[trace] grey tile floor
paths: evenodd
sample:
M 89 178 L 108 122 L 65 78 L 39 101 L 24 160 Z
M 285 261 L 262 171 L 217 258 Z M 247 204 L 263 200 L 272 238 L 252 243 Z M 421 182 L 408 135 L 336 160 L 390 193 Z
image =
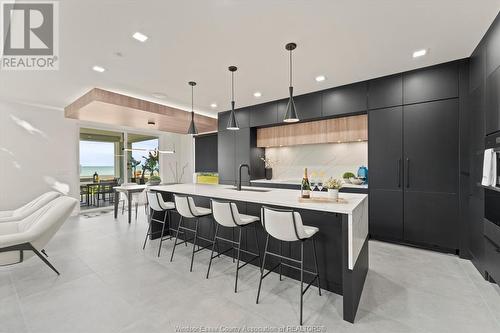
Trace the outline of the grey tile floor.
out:
M 143 214 L 129 226 L 122 215 L 115 221 L 110 212 L 90 217 L 74 217 L 69 220 L 46 248 L 51 260 L 63 274 L 58 277 L 38 260 L 32 259 L 22 264 L 8 267 L 0 267 L 0 332 L 66 333 L 74 332 L 173 332 L 185 326 L 228 329 L 242 327 L 273 328 L 298 324 L 298 282 L 289 279 L 279 282 L 277 275 L 265 280 L 260 305 L 254 304 L 258 280 L 258 268 L 248 266 L 241 270 L 238 295 L 232 291 L 234 274 L 231 260 L 224 258 L 214 262 L 210 280 L 205 278 L 209 253 L 203 250 L 196 258 L 193 272 L 189 273 L 189 248 L 180 247 L 172 264 L 168 259 L 173 242 L 165 241 L 161 258 L 156 257 L 157 241 L 149 242 L 144 252 L 141 247 L 147 226 Z M 304 313 L 305 325 L 317 325 L 328 332 L 500 332 L 500 289 L 495 285 L 485 282 L 470 262 L 454 256 L 378 242 L 370 241 L 370 268 L 355 325 L 342 321 L 342 296 L 326 292 L 320 298 L 314 288 L 306 294 Z

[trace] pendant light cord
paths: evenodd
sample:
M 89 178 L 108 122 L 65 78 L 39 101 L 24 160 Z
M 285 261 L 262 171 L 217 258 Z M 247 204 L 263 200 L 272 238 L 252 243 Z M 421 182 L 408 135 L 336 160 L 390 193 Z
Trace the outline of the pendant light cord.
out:
M 231 98 L 232 96 L 232 101 L 234 101 L 234 72 L 235 71 L 231 72 L 232 78 L 231 83 L 232 93 Z
M 194 117 L 194 86 L 191 86 L 192 90 L 191 103 L 192 101 L 192 109 L 191 118 L 193 121 Z
M 288 51 L 290 52 L 290 58 L 289 62 L 290 70 L 290 88 L 292 85 L 292 50 Z

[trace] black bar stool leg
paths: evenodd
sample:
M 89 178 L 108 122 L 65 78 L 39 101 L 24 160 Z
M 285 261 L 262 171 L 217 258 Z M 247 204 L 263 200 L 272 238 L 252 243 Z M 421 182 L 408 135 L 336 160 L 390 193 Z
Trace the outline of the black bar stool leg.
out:
M 219 228 L 218 223 L 215 228 L 215 233 L 212 247 L 209 264 L 208 267 L 206 278 L 208 279 L 209 278 L 209 274 L 213 258 L 213 255 L 217 240 L 218 228 Z
M 192 272 L 193 265 L 195 252 L 196 252 L 196 246 L 197 236 L 198 232 L 199 218 L 196 218 L 196 222 L 194 235 L 193 244 L 192 255 L 190 268 L 190 272 Z
M 148 228 L 148 229 L 145 239 L 143 246 L 143 250 L 144 250 L 147 242 L 148 237 L 150 233 L 151 227 L 151 223 Z
M 257 228 L 255 223 L 254 228 L 254 232 L 256 244 L 257 254 L 259 255 L 258 260 L 258 266 L 261 267 L 262 263 L 260 255 L 260 251 L 258 239 L 257 232 Z
M 300 277 L 301 282 L 300 291 L 300 325 L 303 325 L 303 278 L 304 266 L 303 255 L 304 243 L 305 242 L 301 241 L 301 258 Z
M 178 228 L 177 228 L 175 241 L 174 244 L 171 255 L 170 261 L 172 262 L 173 260 L 174 255 L 177 244 L 179 233 L 181 227 L 182 219 L 182 215 L 179 220 Z M 186 234 L 185 232 L 184 234 Z
M 281 265 L 283 260 L 281 259 L 283 258 L 280 258 L 279 275 L 279 280 L 282 281 L 282 265 Z M 283 256 L 283 241 L 280 241 L 280 256 Z
M 159 246 L 158 251 L 158 257 L 160 257 L 161 248 L 163 240 L 166 223 L 166 220 L 169 213 L 168 211 L 165 211 L 163 222 L 162 230 L 160 238 Z
M 234 291 L 236 294 L 237 290 L 238 277 L 239 267 L 240 257 L 241 239 L 242 234 L 241 229 L 241 227 L 238 227 L 239 231 L 238 242 L 237 255 L 236 270 L 235 283 L 235 287 Z
M 262 283 L 264 272 L 265 263 L 267 251 L 269 240 L 269 234 L 267 234 L 266 241 L 265 249 L 264 253 L 263 258 L 261 269 L 261 273 L 259 283 L 258 291 L 256 300 L 256 304 L 258 304 Z
M 314 259 L 316 272 L 317 274 L 317 282 L 319 294 L 320 297 L 321 295 L 321 289 L 320 280 L 320 276 L 318 268 L 317 256 L 316 249 L 315 240 L 313 236 L 312 240 L 313 248 Z

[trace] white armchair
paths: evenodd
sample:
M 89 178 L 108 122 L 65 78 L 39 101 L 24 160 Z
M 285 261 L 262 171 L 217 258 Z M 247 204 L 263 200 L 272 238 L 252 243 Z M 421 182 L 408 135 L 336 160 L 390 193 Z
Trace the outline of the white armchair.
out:
M 21 207 L 11 211 L 0 211 L 0 222 L 8 222 L 17 221 L 23 219 L 27 217 L 53 200 L 61 196 L 61 193 L 55 191 L 51 191 L 43 194 L 26 204 Z
M 0 223 L 0 266 L 20 263 L 29 258 L 36 255 L 55 272 L 59 275 L 59 273 L 45 257 L 40 252 L 47 243 L 55 234 L 70 215 L 78 203 L 76 199 L 64 196 L 53 200 L 32 214 L 22 220 Z

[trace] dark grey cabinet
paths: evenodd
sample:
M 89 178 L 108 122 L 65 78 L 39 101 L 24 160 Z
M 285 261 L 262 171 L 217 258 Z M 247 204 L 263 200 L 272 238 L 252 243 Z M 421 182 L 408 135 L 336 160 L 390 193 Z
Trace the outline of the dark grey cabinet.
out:
M 368 147 L 370 176 L 369 185 L 369 213 L 370 217 L 369 228 L 370 234 L 376 238 L 395 240 L 403 240 L 403 215 L 402 158 L 403 154 L 402 139 L 403 111 L 402 106 L 368 111 L 369 133 Z
M 395 107 L 369 111 L 368 116 L 368 125 L 369 129 L 368 148 L 370 173 L 369 184 L 369 189 L 401 190 L 402 186 L 403 150 L 402 133 L 403 119 L 403 111 L 402 107 Z
M 442 99 L 458 97 L 459 93 L 458 76 L 458 65 L 455 61 L 444 65 L 440 65 L 417 70 L 406 73 L 403 74 L 403 100 L 404 104 L 408 104 L 424 102 Z
M 227 182 L 234 183 L 235 179 L 235 131 L 218 131 L 218 166 L 219 182 Z
M 486 42 L 486 73 L 485 71 L 486 76 L 490 74 L 496 70 L 500 65 L 500 24 L 495 22 L 491 29 L 488 33 L 488 38 Z
M 403 95 L 402 74 L 395 75 L 372 80 L 368 82 L 368 109 L 374 109 L 383 108 L 395 106 L 402 105 L 403 101 Z
M 250 128 L 246 128 L 235 131 L 235 179 L 238 179 L 238 169 L 240 164 L 246 164 L 250 166 L 250 151 L 251 147 L 250 140 Z M 243 168 L 241 175 L 242 185 L 249 186 L 250 177 L 246 168 Z
M 458 194 L 425 192 L 405 191 L 404 196 L 404 239 L 406 241 L 427 246 L 436 247 L 453 250 L 458 248 Z
M 204 135 L 200 135 L 195 137 L 195 172 L 218 172 L 218 156 L 217 152 L 218 148 L 218 143 L 217 132 L 212 134 Z
M 274 124 L 278 123 L 277 110 L 277 102 L 271 102 L 257 105 L 247 108 L 250 112 L 250 127 L 268 126 Z
M 459 108 L 458 99 L 452 99 L 383 109 L 370 110 L 368 114 L 369 128 L 369 153 L 370 181 L 369 185 L 370 205 L 370 234 L 376 238 L 400 241 L 452 250 L 458 248 L 458 134 L 458 124 Z
M 227 111 L 223 112 L 219 112 L 218 115 L 218 132 L 225 131 L 228 123 L 230 112 L 231 111 Z
M 405 185 L 406 190 L 413 191 L 452 193 L 458 193 L 458 168 L 459 164 L 458 143 L 459 110 L 458 99 L 445 100 L 404 106 L 404 145 Z
M 369 188 L 369 232 L 371 236 L 378 239 L 399 241 L 403 240 L 403 230 L 404 226 L 403 221 L 403 194 L 402 190 L 396 190 L 374 189 Z
M 323 91 L 322 100 L 322 116 L 334 116 L 346 114 L 362 112 L 367 110 L 367 82 L 360 82 Z
M 486 134 L 490 134 L 499 130 L 500 130 L 500 67 L 488 76 L 486 83 L 486 103 L 485 114 Z
M 239 126 L 241 128 L 248 128 L 250 125 L 250 116 L 251 108 L 249 107 L 247 108 L 242 108 L 235 111 L 236 118 Z
M 294 97 L 295 106 L 300 120 L 307 120 L 320 118 L 322 115 L 322 95 L 319 93 L 311 93 L 309 94 L 301 95 Z M 288 103 L 288 99 L 278 101 L 278 122 L 282 122 L 285 116 L 286 112 L 286 108 Z

